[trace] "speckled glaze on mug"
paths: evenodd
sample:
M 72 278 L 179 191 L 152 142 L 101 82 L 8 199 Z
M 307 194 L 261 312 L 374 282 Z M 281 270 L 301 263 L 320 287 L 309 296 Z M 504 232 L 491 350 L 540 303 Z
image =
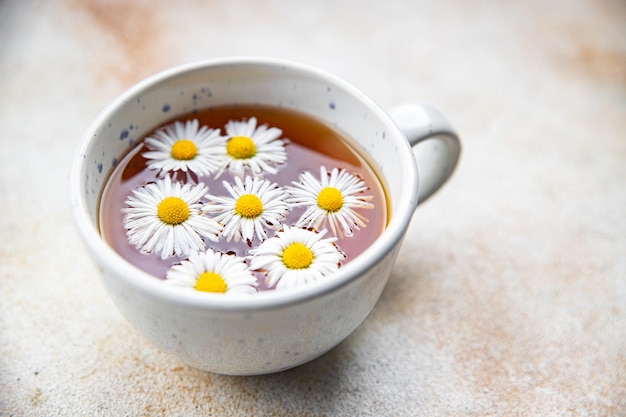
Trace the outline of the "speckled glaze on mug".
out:
M 70 178 L 70 201 L 73 218 L 83 241 L 98 269 L 106 290 L 124 317 L 153 344 L 193 367 L 222 374 L 245 375 L 271 373 L 294 367 L 312 360 L 336 346 L 358 327 L 374 307 L 388 279 L 406 230 L 420 199 L 425 199 L 443 184 L 454 170 L 460 151 L 458 138 L 444 117 L 429 105 L 414 102 L 394 110 L 396 122 L 358 89 L 331 74 L 300 64 L 272 59 L 240 57 L 205 61 L 174 68 L 155 75 L 133 86 L 98 115 L 85 134 L 75 159 Z M 331 124 L 346 134 L 379 174 L 386 190 L 390 208 L 388 227 L 370 247 L 328 279 L 294 290 L 262 292 L 246 298 L 227 298 L 219 294 L 172 291 L 159 280 L 127 262 L 102 239 L 97 226 L 99 197 L 112 169 L 144 135 L 165 121 L 201 108 L 237 103 L 274 105 L 302 111 Z M 420 169 L 422 189 L 412 145 L 425 168 Z

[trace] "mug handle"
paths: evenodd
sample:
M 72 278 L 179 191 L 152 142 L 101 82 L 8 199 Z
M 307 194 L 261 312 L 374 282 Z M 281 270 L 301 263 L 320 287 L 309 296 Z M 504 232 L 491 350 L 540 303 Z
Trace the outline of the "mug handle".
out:
M 446 182 L 454 170 L 459 159 L 461 148 L 459 137 L 443 114 L 431 104 L 424 102 L 410 102 L 394 108 L 388 113 L 406 137 L 413 148 L 417 163 L 419 174 L 419 183 L 418 204 L 426 200 Z

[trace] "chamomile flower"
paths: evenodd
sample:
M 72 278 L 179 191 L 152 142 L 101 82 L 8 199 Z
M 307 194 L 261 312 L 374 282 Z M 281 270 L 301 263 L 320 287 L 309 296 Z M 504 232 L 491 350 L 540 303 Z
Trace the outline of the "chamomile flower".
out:
M 256 292 L 257 281 L 255 276 L 249 269 L 244 259 L 236 256 L 209 249 L 205 252 L 193 252 L 188 259 L 183 261 L 179 264 L 172 266 L 166 275 L 166 283 L 176 286 L 193 288 L 197 291 L 219 293 L 250 294 Z
M 203 204 L 200 200 L 207 194 L 208 188 L 203 184 L 183 184 L 179 182 L 172 182 L 171 177 L 167 176 L 165 178 L 138 188 L 131 193 L 125 201 L 126 207 L 122 209 L 124 213 L 124 226 L 130 243 L 144 253 L 159 253 L 163 260 L 174 255 L 181 256 L 186 256 L 195 251 L 204 250 L 205 244 L 204 239 L 217 241 L 222 228 L 220 224 L 213 220 L 202 215 L 202 208 Z
M 285 226 L 282 231 L 277 232 L 275 236 L 266 240 L 256 248 L 250 250 L 251 260 L 250 269 L 260 271 L 264 271 L 266 275 L 265 281 L 269 288 L 283 289 L 296 288 L 329 276 L 338 270 L 341 262 L 346 256 L 334 245 L 336 238 L 322 239 L 327 231 L 318 232 L 311 230 L 294 227 Z
M 224 163 L 216 174 L 218 178 L 226 168 L 232 176 L 243 177 L 248 172 L 254 176 L 259 176 L 264 173 L 269 173 L 273 174 L 277 172 L 275 165 L 284 163 L 287 157 L 285 149 L 286 140 L 279 139 L 282 134 L 282 129 L 265 125 L 257 126 L 257 120 L 254 116 L 246 120 L 238 121 L 232 120 L 227 123 L 225 127 L 227 140 L 225 145 L 226 151 L 226 158 Z
M 213 220 L 225 225 L 222 234 L 229 242 L 234 239 L 235 243 L 243 239 L 250 247 L 255 236 L 261 241 L 267 238 L 266 229 L 276 230 L 280 228 L 283 221 L 288 213 L 289 208 L 285 202 L 287 195 L 281 188 L 267 180 L 246 176 L 243 181 L 238 177 L 234 177 L 234 185 L 224 181 L 223 185 L 231 197 L 207 195 L 208 204 L 204 207 L 204 211 L 218 214 Z
M 145 139 L 145 143 L 149 151 L 142 154 L 148 161 L 148 168 L 158 171 L 162 174 L 174 171 L 191 172 L 199 176 L 208 176 L 217 170 L 223 163 L 225 155 L 224 148 L 226 138 L 220 135 L 219 129 L 211 129 L 206 126 L 199 126 L 198 120 L 194 119 L 184 123 L 177 121 L 158 130 L 151 136 Z
M 325 166 L 320 166 L 320 179 L 318 180 L 309 172 L 302 173 L 299 178 L 299 182 L 293 182 L 293 186 L 286 188 L 291 197 L 286 201 L 294 207 L 303 206 L 307 208 L 295 225 L 307 228 L 311 227 L 318 229 L 328 225 L 334 235 L 340 237 L 353 235 L 355 229 L 366 227 L 367 218 L 360 214 L 354 209 L 371 209 L 375 206 L 370 202 L 374 197 L 362 194 L 368 187 L 361 178 L 342 169 L 334 168 L 329 174 Z

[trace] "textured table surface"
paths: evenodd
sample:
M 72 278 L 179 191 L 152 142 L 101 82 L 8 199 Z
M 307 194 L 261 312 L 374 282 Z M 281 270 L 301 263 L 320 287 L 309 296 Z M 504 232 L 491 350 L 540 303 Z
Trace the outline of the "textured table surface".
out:
M 354 416 L 626 416 L 626 3 L 619 0 L 575 1 L 299 1 L 63 1 L 0 0 L 0 415 L 7 416 L 193 416 L 197 415 Z M 416 97 L 438 104 L 460 132 L 464 147 L 461 161 L 449 184 L 417 209 L 398 262 L 380 301 L 362 326 L 341 345 L 312 363 L 278 374 L 254 377 L 226 377 L 190 369 L 152 347 L 131 329 L 109 300 L 76 233 L 68 213 L 67 178 L 74 152 L 87 125 L 107 103 L 140 79 L 176 64 L 229 55 L 256 55 L 290 59 L 321 67 L 351 81 L 386 108 Z

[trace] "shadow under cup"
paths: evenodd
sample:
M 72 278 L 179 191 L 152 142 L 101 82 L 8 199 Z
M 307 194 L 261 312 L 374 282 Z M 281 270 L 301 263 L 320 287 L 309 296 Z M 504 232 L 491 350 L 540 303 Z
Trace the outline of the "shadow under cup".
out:
M 365 319 L 377 301 L 388 279 L 409 221 L 417 205 L 418 177 L 412 149 L 398 128 L 384 112 L 360 91 L 332 75 L 301 65 L 271 60 L 247 59 L 230 59 L 197 63 L 160 73 L 132 87 L 102 112 L 86 132 L 71 174 L 70 194 L 72 214 L 81 237 L 97 266 L 106 289 L 119 310 L 136 329 L 160 349 L 174 355 L 188 365 L 217 373 L 237 375 L 270 373 L 290 368 L 314 359 L 340 343 Z M 143 136 L 167 120 L 204 108 L 231 104 L 255 104 L 285 107 L 306 113 L 329 124 L 345 134 L 379 175 L 387 194 L 389 222 L 386 229 L 368 249 L 343 267 L 331 278 L 294 291 L 267 291 L 247 298 L 226 300 L 218 295 L 193 292 L 172 292 L 158 280 L 127 262 L 101 238 L 97 224 L 99 199 L 110 172 Z

